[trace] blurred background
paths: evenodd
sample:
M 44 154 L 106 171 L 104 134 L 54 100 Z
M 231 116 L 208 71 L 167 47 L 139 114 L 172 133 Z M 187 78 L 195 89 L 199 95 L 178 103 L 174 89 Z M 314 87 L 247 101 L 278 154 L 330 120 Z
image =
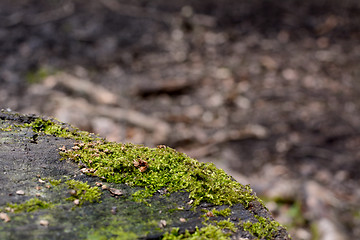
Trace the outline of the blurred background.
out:
M 112 141 L 129 142 L 151 146 L 163 143 L 202 161 L 213 162 L 243 184 L 249 184 L 266 203 L 276 219 L 288 228 L 294 239 L 360 239 L 360 8 L 360 2 L 356 0 L 331 1 L 319 0 L 254 0 L 250 1 L 210 0 L 203 1 L 168 0 L 0 0 L 0 107 L 23 113 L 32 113 L 55 117 L 81 129 L 96 133 Z

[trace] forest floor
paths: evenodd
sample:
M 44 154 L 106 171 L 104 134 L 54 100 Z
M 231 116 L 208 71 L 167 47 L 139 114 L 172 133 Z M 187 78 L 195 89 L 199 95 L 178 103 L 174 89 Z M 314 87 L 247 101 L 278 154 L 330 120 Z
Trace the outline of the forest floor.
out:
M 131 142 L 151 146 L 166 144 L 202 161 L 211 161 L 242 183 L 249 184 L 264 199 L 277 220 L 288 227 L 294 239 L 360 239 L 360 5 L 357 0 L 337 1 L 240 1 L 220 0 L 194 1 L 176 0 L 172 1 L 108 0 L 91 1 L 71 0 L 62 1 L 4 0 L 0 2 L 0 107 L 24 113 L 34 113 L 52 116 L 86 130 L 96 133 L 112 141 Z

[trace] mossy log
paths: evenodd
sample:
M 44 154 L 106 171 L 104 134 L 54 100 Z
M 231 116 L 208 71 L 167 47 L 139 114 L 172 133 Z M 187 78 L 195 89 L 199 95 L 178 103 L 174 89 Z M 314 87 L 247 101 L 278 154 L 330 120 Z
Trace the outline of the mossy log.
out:
M 163 145 L 153 149 L 135 145 L 108 142 L 100 137 L 79 130 L 67 124 L 51 119 L 47 119 L 33 115 L 23 115 L 2 110 L 0 116 L 0 239 L 227 239 L 290 239 L 285 229 L 273 219 L 261 200 L 252 192 L 249 186 L 242 186 L 225 173 L 211 164 L 200 163 L 184 154 Z

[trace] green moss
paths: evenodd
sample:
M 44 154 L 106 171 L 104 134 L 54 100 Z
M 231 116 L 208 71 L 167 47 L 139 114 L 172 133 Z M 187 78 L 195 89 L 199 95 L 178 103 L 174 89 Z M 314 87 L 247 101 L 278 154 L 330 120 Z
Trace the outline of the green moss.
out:
M 281 226 L 278 222 L 262 217 L 255 215 L 255 216 L 258 220 L 258 222 L 254 223 L 249 221 L 242 224 L 243 227 L 245 231 L 248 231 L 255 236 L 259 238 L 272 239 L 273 239 L 274 235 L 279 229 Z
M 26 74 L 26 78 L 27 82 L 31 84 L 38 83 L 42 81 L 47 77 L 55 73 L 55 71 L 50 69 L 51 68 L 46 67 L 42 67 L 38 69 L 39 70 L 29 72 Z
M 235 181 L 221 169 L 216 168 L 214 164 L 208 163 L 201 163 L 171 148 L 162 146 L 155 148 L 150 148 L 138 145 L 109 142 L 88 133 L 55 121 L 39 118 L 28 124 L 24 124 L 23 127 L 31 127 L 35 133 L 45 134 L 74 139 L 78 141 L 72 149 L 60 148 L 62 157 L 70 159 L 78 163 L 86 174 L 98 177 L 105 181 L 116 183 L 124 183 L 131 186 L 143 187 L 132 195 L 134 201 L 145 201 L 159 190 L 170 193 L 180 191 L 187 191 L 193 201 L 191 205 L 196 206 L 203 202 L 207 202 L 216 205 L 231 205 L 240 203 L 247 208 L 250 202 L 255 201 L 263 202 L 253 194 L 251 188 L 247 185 L 243 185 Z M 230 234 L 222 231 L 236 231 L 235 225 L 227 219 L 219 222 L 214 222 L 202 228 L 197 228 L 194 234 L 187 233 L 179 234 L 178 229 L 164 235 L 164 239 L 229 239 Z M 89 184 L 69 179 L 65 184 L 72 190 L 72 196 L 66 199 L 72 201 L 79 198 L 79 205 L 88 202 L 100 202 L 101 191 L 96 187 L 90 187 Z M 247 222 L 242 225 L 244 229 L 250 232 L 257 237 L 270 239 L 280 226 L 277 222 L 256 216 L 259 221 L 255 223 Z M 88 239 L 132 239 L 136 236 L 126 233 L 119 227 L 110 225 L 89 232 Z M 214 215 L 225 217 L 231 215 L 231 208 L 220 210 L 212 209 Z M 60 184 L 60 180 L 52 183 L 56 184 Z
M 230 208 L 226 208 L 222 210 L 217 210 L 215 209 L 212 211 L 215 216 L 221 216 L 226 217 L 231 215 L 231 210 Z
M 13 130 L 13 126 L 11 125 L 10 125 L 6 127 L 2 127 L 1 126 L 0 131 L 3 131 L 8 132 Z
M 91 203 L 100 201 L 101 193 L 101 191 L 96 187 L 90 187 L 86 181 L 86 183 L 79 181 L 73 180 L 69 180 L 65 182 L 68 186 L 68 188 L 75 191 L 72 195 L 72 196 L 66 199 L 66 200 L 73 201 L 76 199 L 80 200 L 79 201 L 79 206 L 80 206 L 86 202 L 90 202 Z
M 30 212 L 35 211 L 39 209 L 44 209 L 53 207 L 53 204 L 45 201 L 43 201 L 37 198 L 33 198 L 21 204 L 7 204 L 8 207 L 12 209 L 15 213 L 22 212 Z
M 245 186 L 235 181 L 221 169 L 216 168 L 214 164 L 206 163 L 201 163 L 191 158 L 168 147 L 152 148 L 130 144 L 122 144 L 110 142 L 97 142 L 78 143 L 73 149 L 61 152 L 62 156 L 83 164 L 87 166 L 87 174 L 97 176 L 110 182 L 121 183 L 125 183 L 132 186 L 140 186 L 145 188 L 141 192 L 134 195 L 135 199 L 147 198 L 160 189 L 165 189 L 169 192 L 173 192 L 185 190 L 189 192 L 189 197 L 194 200 L 193 205 L 198 205 L 202 200 L 216 205 L 241 203 L 247 207 L 249 202 L 255 200 L 260 200 L 253 195 L 249 186 Z
M 61 184 L 62 180 L 60 179 L 56 180 L 58 179 L 48 178 L 41 178 L 41 180 L 46 181 L 48 181 L 50 184 L 54 186 L 59 186 L 57 185 Z
M 34 132 L 39 133 L 43 133 L 49 135 L 53 135 L 58 137 L 69 138 L 77 140 L 80 140 L 84 142 L 88 142 L 97 140 L 101 139 L 87 132 L 83 131 L 81 131 L 76 128 L 71 127 L 71 128 L 64 124 L 57 123 L 53 120 L 47 120 L 40 118 L 36 118 L 33 122 L 24 124 L 25 125 L 18 125 L 16 126 L 23 127 L 28 127 L 32 128 Z
M 104 141 L 96 136 L 90 134 L 68 126 L 59 122 L 38 118 L 30 123 L 24 125 L 21 127 L 31 127 L 34 132 L 74 139 L 80 142 L 70 150 L 64 151 L 60 154 L 64 157 L 86 165 L 89 170 L 87 174 L 97 176 L 109 182 L 120 183 L 124 183 L 134 186 L 144 187 L 144 189 L 134 194 L 134 200 L 141 201 L 149 197 L 158 190 L 165 189 L 170 193 L 176 191 L 185 190 L 189 192 L 189 197 L 194 200 L 193 206 L 197 206 L 202 200 L 217 205 L 242 203 L 246 208 L 251 201 L 262 201 L 255 196 L 249 186 L 245 186 L 235 181 L 221 169 L 217 169 L 214 164 L 206 163 L 201 163 L 196 160 L 191 158 L 168 147 L 152 148 L 130 144 L 122 144 Z M 145 161 L 147 166 L 135 166 L 138 161 Z
M 216 208 L 211 209 L 213 210 L 202 209 L 201 211 L 206 213 L 201 216 L 202 217 L 203 217 L 205 221 L 206 222 L 210 220 L 210 217 L 215 216 L 221 216 L 226 217 L 231 215 L 231 210 L 232 209 L 228 208 L 221 210 L 216 210 Z
M 216 225 L 222 229 L 227 229 L 233 232 L 236 232 L 237 230 L 237 228 L 236 228 L 234 223 L 230 222 L 230 219 L 226 219 L 228 220 L 224 220 L 216 222 Z
M 209 239 L 226 240 L 230 240 L 230 235 L 229 233 L 225 233 L 220 229 L 222 228 L 212 225 L 208 225 L 202 228 L 196 228 L 196 229 L 195 233 L 191 234 L 187 231 L 183 234 L 179 234 L 177 228 L 173 229 L 170 233 L 165 233 L 163 237 L 163 240 L 204 240 Z
M 138 239 L 137 235 L 135 233 L 131 232 L 126 232 L 120 227 L 118 225 L 116 226 L 111 225 L 111 226 L 94 230 L 92 230 L 88 233 L 87 240 L 127 240 Z

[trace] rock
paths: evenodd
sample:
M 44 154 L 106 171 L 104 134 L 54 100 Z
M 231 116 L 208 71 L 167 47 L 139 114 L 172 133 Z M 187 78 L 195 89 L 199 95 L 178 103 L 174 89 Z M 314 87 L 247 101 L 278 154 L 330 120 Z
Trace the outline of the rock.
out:
M 273 219 L 267 209 L 249 188 L 236 182 L 222 171 L 209 164 L 201 163 L 165 146 L 152 149 L 141 146 L 108 142 L 86 132 L 82 132 L 66 124 L 33 115 L 23 115 L 11 112 L 0 111 L 0 203 L 1 220 L 0 225 L 0 239 L 168 239 L 173 235 L 182 235 L 189 238 L 193 234 L 201 235 L 205 239 L 216 239 L 220 237 L 242 239 L 290 239 L 285 229 Z M 147 171 L 139 171 L 138 166 L 134 166 L 134 162 L 146 163 Z M 134 150 L 135 155 L 127 155 Z

